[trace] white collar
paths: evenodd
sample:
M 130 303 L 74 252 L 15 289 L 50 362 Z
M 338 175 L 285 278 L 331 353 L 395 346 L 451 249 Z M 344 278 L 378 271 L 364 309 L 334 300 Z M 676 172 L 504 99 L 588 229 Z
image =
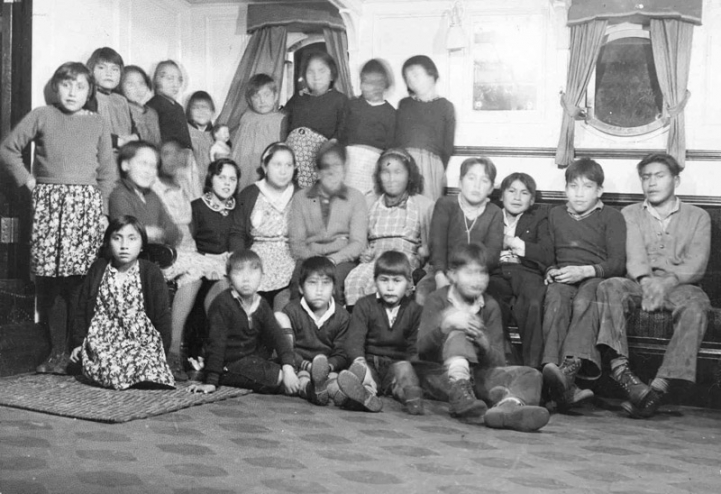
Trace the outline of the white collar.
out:
M 305 299 L 306 298 L 302 298 L 300 303 L 303 308 L 306 312 L 316 324 L 317 328 L 321 328 L 323 324 L 331 318 L 335 312 L 336 305 L 333 296 L 331 298 L 328 309 L 320 318 L 317 317 L 312 309 L 308 305 Z

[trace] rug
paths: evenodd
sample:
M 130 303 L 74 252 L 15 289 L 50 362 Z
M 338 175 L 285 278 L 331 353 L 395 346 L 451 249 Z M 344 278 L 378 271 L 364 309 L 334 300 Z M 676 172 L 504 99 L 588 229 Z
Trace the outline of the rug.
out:
M 119 423 L 168 413 L 193 406 L 239 397 L 248 394 L 251 390 L 228 387 L 220 387 L 216 392 L 209 394 L 188 393 L 187 388 L 191 383 L 178 383 L 175 390 L 151 390 L 131 389 L 119 391 L 92 386 L 79 381 L 77 377 L 45 374 L 30 374 L 0 379 L 0 405 L 73 418 L 110 423 Z

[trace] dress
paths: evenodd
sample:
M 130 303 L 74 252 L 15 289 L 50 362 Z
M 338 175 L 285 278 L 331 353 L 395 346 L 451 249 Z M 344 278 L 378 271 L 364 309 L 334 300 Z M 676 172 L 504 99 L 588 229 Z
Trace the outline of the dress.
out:
M 174 387 L 174 379 L 165 359 L 162 339 L 145 311 L 141 282 L 139 263 L 136 262 L 123 278 L 109 263 L 105 269 L 98 294 L 95 311 L 86 337 L 81 348 L 84 376 L 102 386 L 120 390 L 128 388 L 140 382 L 150 382 Z
M 263 152 L 270 144 L 283 140 L 285 136 L 285 114 L 278 112 L 272 112 L 264 114 L 259 114 L 249 109 L 241 117 L 239 126 L 231 140 L 233 144 L 231 151 L 231 157 L 239 165 L 241 172 L 238 187 L 239 191 L 259 180 L 258 168 L 261 164 L 261 156 Z
M 287 138 L 286 143 L 293 151 L 296 158 L 297 168 L 297 181 L 299 186 L 303 188 L 311 187 L 317 180 L 317 176 L 315 160 L 319 149 L 327 140 L 324 136 L 307 127 L 302 127 L 292 130 Z
M 262 258 L 264 274 L 259 289 L 262 292 L 277 290 L 288 286 L 296 263 L 291 254 L 288 238 L 289 202 L 282 210 L 277 208 L 265 196 L 261 191 L 258 197 L 251 215 L 251 234 L 253 241 L 251 249 L 257 253 Z

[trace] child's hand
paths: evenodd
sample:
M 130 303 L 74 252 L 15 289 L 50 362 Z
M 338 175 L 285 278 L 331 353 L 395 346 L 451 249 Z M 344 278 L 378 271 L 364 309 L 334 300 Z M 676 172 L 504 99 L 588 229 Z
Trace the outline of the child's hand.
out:
M 70 361 L 74 363 L 78 363 L 80 361 L 81 351 L 81 346 L 77 346 L 79 347 L 74 348 L 71 353 L 70 356 Z
M 422 259 L 427 259 L 430 255 L 428 246 L 426 245 L 421 245 L 418 250 L 417 255 Z
M 294 395 L 298 393 L 300 389 L 300 383 L 295 371 L 292 366 L 285 364 L 287 365 L 283 365 L 282 372 L 282 380 L 286 394 L 290 395 Z
M 31 193 L 32 192 L 37 184 L 36 180 L 34 176 L 30 175 L 30 176 L 25 184 L 25 185 Z
M 132 135 L 122 136 L 118 136 L 118 147 L 121 147 L 126 144 L 130 142 L 139 140 L 139 136 L 135 134 L 130 134 Z
M 189 393 L 199 393 L 208 394 L 212 393 L 216 391 L 216 386 L 211 384 L 192 384 L 187 388 Z
M 164 237 L 164 233 L 163 229 L 158 226 L 154 225 L 147 225 L 146 228 L 146 232 L 149 243 L 162 243 Z
M 369 263 L 373 261 L 374 257 L 374 248 L 372 247 L 367 247 L 361 254 L 359 259 L 361 263 Z
M 435 275 L 436 289 L 439 289 L 449 285 L 450 283 L 449 279 L 447 277 L 443 271 L 438 271 Z
M 478 336 L 478 332 L 482 331 L 483 327 L 483 323 L 478 316 L 470 313 L 453 308 L 445 310 L 442 318 L 441 327 L 441 331 L 445 334 L 455 330 L 464 332 L 470 339 L 474 339 Z

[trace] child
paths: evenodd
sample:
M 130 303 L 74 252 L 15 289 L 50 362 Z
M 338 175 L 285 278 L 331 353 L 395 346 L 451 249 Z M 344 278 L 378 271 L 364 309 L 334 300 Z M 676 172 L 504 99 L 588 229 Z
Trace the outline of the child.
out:
M 333 296 L 335 281 L 335 266 L 328 258 L 318 256 L 306 259 L 301 265 L 300 278 L 300 291 L 302 299 L 290 302 L 281 313 L 276 314 L 279 323 L 292 338 L 294 350 L 294 365 L 298 371 L 298 395 L 317 405 L 327 405 L 330 397 L 336 395 L 338 390 L 336 380 L 339 372 L 348 365 L 344 345 L 348 330 L 350 317 L 346 310 L 335 302 Z
M 353 310 L 347 344 L 349 361 L 353 362 L 350 370 L 341 372 L 338 379 L 339 390 L 352 401 L 369 411 L 380 411 L 381 403 L 375 394 L 391 395 L 406 406 L 411 415 L 423 415 L 422 391 L 418 378 L 409 361 L 416 353 L 416 343 L 422 308 L 411 299 L 407 293 L 411 283 L 411 265 L 406 255 L 400 252 L 391 250 L 384 253 L 376 260 L 374 274 L 377 293 L 362 297 Z M 364 379 L 357 376 L 364 375 Z
M 137 259 L 139 254 L 146 244 L 147 238 L 143 227 L 137 219 L 131 216 L 121 216 L 111 222 L 105 233 L 103 244 L 104 255 L 91 266 L 81 289 L 74 329 L 74 347 L 70 359 L 76 363 L 82 360 L 83 375 L 99 386 L 120 390 L 139 385 L 146 387 L 150 384 L 173 387 L 175 383 L 165 358 L 170 339 L 170 316 L 167 287 L 160 269 L 152 262 Z
M 301 72 L 307 87 L 292 97 L 285 106 L 285 111 L 288 116 L 288 125 L 289 133 L 287 141 L 295 153 L 298 164 L 298 183 L 303 189 L 311 186 L 317 181 L 317 175 L 315 170 L 316 154 L 323 143 L 330 139 L 336 139 L 343 134 L 348 108 L 348 97 L 332 87 L 339 74 L 335 60 L 326 52 L 314 52 L 309 55 L 303 63 Z
M 198 170 L 197 174 L 201 183 L 206 175 L 208 166 L 211 161 L 211 148 L 214 144 L 215 138 L 213 134 L 213 124 L 212 119 L 215 113 L 215 108 L 214 103 L 210 95 L 204 91 L 196 91 L 191 96 L 188 102 L 186 115 L 188 123 L 188 128 L 192 145 L 193 154 Z
M 445 169 L 453 152 L 455 133 L 455 116 L 453 104 L 446 99 L 438 96 L 436 85 L 439 75 L 437 68 L 429 56 L 419 55 L 410 58 L 404 63 L 402 71 L 410 96 L 400 100 L 396 117 L 395 145 L 407 149 L 417 162 L 425 181 L 424 194 L 434 200 L 443 196 L 445 183 Z
M 546 268 L 553 263 L 553 251 L 548 230 L 548 216 L 546 208 L 534 207 L 536 184 L 532 177 L 524 173 L 513 173 L 502 180 L 501 189 L 503 207 L 504 237 L 499 266 L 493 271 L 487 292 L 498 301 L 503 315 L 504 329 L 508 329 L 508 322 L 512 311 L 521 337 L 522 349 L 522 363 L 531 367 L 539 368 L 543 349 L 543 303 L 546 291 L 543 278 Z
M 378 59 L 372 59 L 365 64 L 361 70 L 360 76 L 362 96 L 350 101 L 348 118 L 341 141 L 347 146 L 348 164 L 347 184 L 365 193 L 372 191 L 374 187 L 373 177 L 374 169 L 382 151 L 391 147 L 394 141 L 395 123 L 395 109 L 384 98 L 384 93 L 390 86 L 390 75 L 383 64 Z
M 535 431 L 545 426 L 549 419 L 548 409 L 538 406 L 542 387 L 541 372 L 529 367 L 505 366 L 502 343 L 503 333 L 500 310 L 495 300 L 484 293 L 489 281 L 487 265 L 490 258 L 485 247 L 478 244 L 463 244 L 451 253 L 448 273 L 451 284 L 432 293 L 424 306 L 418 336 L 418 352 L 421 359 L 443 364 L 447 378 L 438 390 L 432 389 L 433 393 L 446 392 L 449 398 L 451 415 L 463 420 L 476 421 L 483 417 L 487 427 L 508 428 L 521 431 Z M 426 380 L 428 385 L 433 387 L 433 381 Z M 471 371 L 476 385 L 472 384 Z M 487 411 L 487 403 L 493 407 Z
M 166 60 L 159 63 L 154 73 L 153 84 L 156 93 L 146 104 L 157 112 L 159 119 L 161 138 L 163 142 L 173 139 L 177 140 L 184 149 L 193 149 L 186 116 L 182 106 L 176 100 L 183 83 L 182 73 L 177 63 L 172 60 Z
M 172 171 L 173 179 L 184 191 L 189 201 L 199 198 L 203 193 L 203 184 L 206 176 L 199 177 L 199 171 L 193 156 L 187 149 L 184 149 L 178 141 L 172 139 L 163 143 L 160 148 L 160 152 L 161 172 L 164 167 L 168 171 Z
M 206 354 L 204 384 L 194 384 L 189 387 L 190 392 L 212 393 L 221 385 L 247 388 L 260 393 L 279 393 L 282 385 L 287 394 L 298 393 L 298 382 L 293 366 L 294 359 L 292 346 L 277 323 L 270 306 L 257 292 L 262 276 L 262 264 L 257 254 L 249 250 L 242 250 L 232 253 L 227 262 L 227 275 L 231 286 L 218 295 L 209 308 L 209 337 Z M 274 349 L 281 364 L 270 361 Z
M 53 75 L 49 85 L 57 96 L 56 104 L 34 109 L 11 131 L 0 147 L 0 163 L 10 174 L 18 185 L 25 185 L 33 196 L 33 222 L 30 252 L 32 273 L 36 276 L 37 303 L 42 323 L 48 326 L 51 341 L 49 358 L 37 368 L 38 372 L 64 373 L 68 360 L 67 349 L 68 321 L 72 319 L 73 299 L 102 242 L 102 232 L 107 221 L 108 200 L 117 180 L 109 129 L 101 116 L 84 109 L 95 88 L 90 72 L 82 63 L 68 62 L 60 66 Z M 35 146 L 32 172 L 24 166 L 23 153 L 32 141 Z
M 549 230 L 554 250 L 555 264 L 547 269 L 545 279 L 548 286 L 544 306 L 543 334 L 545 347 L 542 358 L 544 380 L 549 387 L 551 397 L 562 410 L 594 396 L 591 390 L 578 388 L 575 384 L 575 377 L 580 374 L 589 379 L 600 378 L 601 369 L 595 346 L 599 323 L 596 296 L 598 286 L 604 279 L 624 275 L 626 266 L 626 223 L 620 211 L 605 206 L 600 199 L 603 192 L 604 172 L 598 163 L 588 158 L 581 158 L 573 162 L 565 171 L 567 204 L 552 209 L 549 214 Z
M 446 272 L 451 251 L 458 245 L 474 243 L 484 245 L 494 266 L 500 255 L 503 243 L 503 216 L 500 208 L 490 202 L 489 196 L 493 189 L 496 173 L 496 166 L 488 157 L 465 159 L 460 168 L 460 192 L 456 197 L 446 196 L 439 199 L 436 203 L 431 221 L 429 240 L 431 272 L 420 281 L 416 289 L 416 301 L 423 306 L 426 297 L 434 290 L 448 285 L 449 281 Z
M 226 158 L 230 157 L 231 151 L 231 144 L 230 140 L 229 129 L 227 125 L 219 124 L 214 124 L 212 131 L 212 135 L 214 142 L 210 149 L 209 153 L 211 162 L 221 158 Z
M 253 75 L 248 83 L 245 95 L 248 108 L 241 117 L 239 126 L 233 137 L 232 142 L 236 144 L 232 149 L 232 157 L 238 164 L 241 170 L 241 181 L 239 187 L 239 192 L 261 179 L 258 169 L 264 150 L 272 143 L 285 140 L 287 132 L 285 115 L 277 110 L 277 85 L 271 76 L 262 73 Z
M 139 138 L 160 147 L 161 143 L 160 127 L 157 112 L 152 108 L 146 105 L 146 103 L 150 97 L 151 87 L 151 83 L 150 79 L 143 69 L 134 65 L 129 65 L 124 68 L 120 86 L 122 93 L 128 101 L 129 106 L 132 118 L 136 126 Z
M 108 47 L 104 47 L 95 50 L 88 60 L 87 65 L 92 74 L 97 89 L 94 98 L 90 100 L 89 108 L 101 115 L 110 129 L 113 147 L 116 149 L 131 141 L 139 139 L 135 124 L 133 120 L 127 99 L 118 93 L 121 77 L 123 72 L 124 64 L 122 57 L 114 50 Z

